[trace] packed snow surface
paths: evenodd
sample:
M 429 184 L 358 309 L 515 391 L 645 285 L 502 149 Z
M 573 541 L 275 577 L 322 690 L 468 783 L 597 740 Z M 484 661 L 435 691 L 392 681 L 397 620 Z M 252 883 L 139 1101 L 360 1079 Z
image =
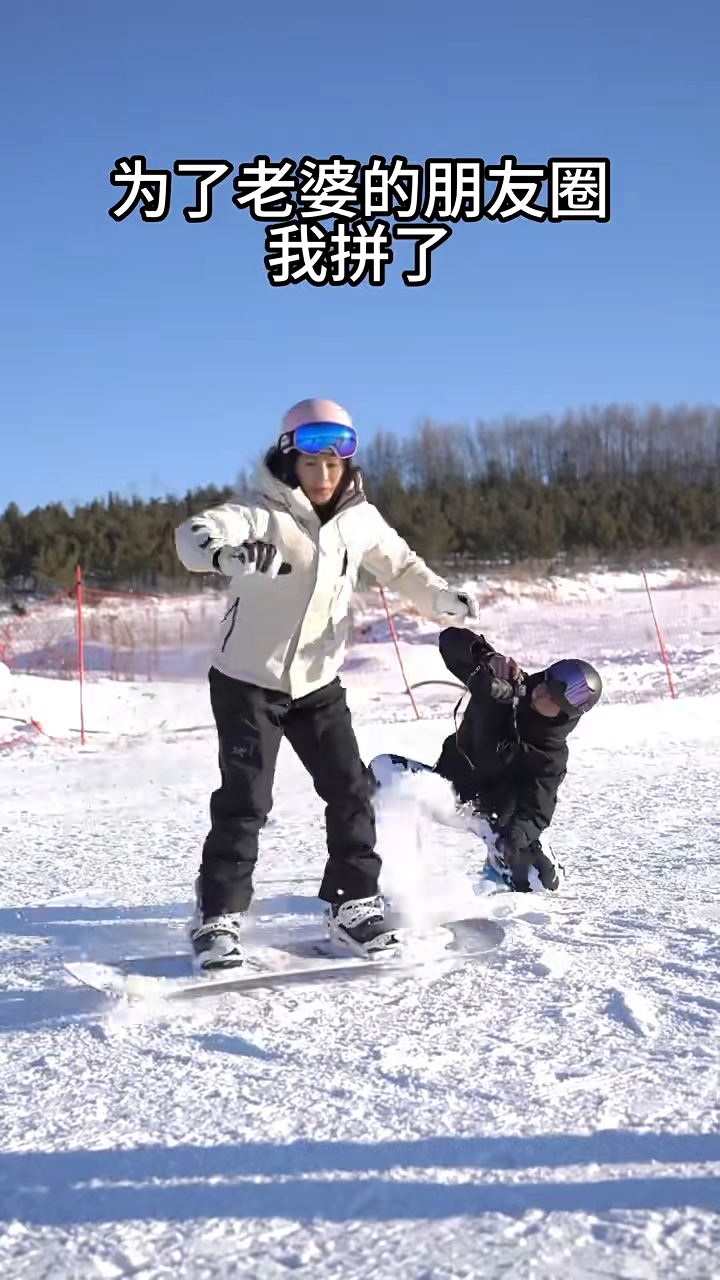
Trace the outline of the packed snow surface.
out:
M 386 885 L 421 915 L 445 899 L 504 924 L 503 943 L 463 969 L 411 979 L 385 976 L 220 996 L 191 1005 L 127 1007 L 72 981 L 63 960 L 151 957 L 185 950 L 195 871 L 218 772 L 205 682 L 94 682 L 88 689 L 86 748 L 78 744 L 74 684 L 3 673 L 0 700 L 29 709 L 45 730 L 12 734 L 0 757 L 0 820 L 4 852 L 0 916 L 0 1275 L 25 1280 L 108 1277 L 387 1280 L 555 1280 L 559 1277 L 708 1278 L 720 1275 L 720 694 L 687 692 L 674 701 L 653 686 L 636 702 L 611 698 L 578 727 L 550 841 L 568 873 L 560 895 L 472 894 L 483 851 L 477 836 L 432 819 L 448 800 L 432 778 L 380 812 L 380 847 L 386 857 Z M 322 807 L 297 759 L 282 746 L 274 810 L 262 838 L 253 929 L 278 933 L 321 923 L 316 893 L 324 861 Z M 451 726 L 455 689 L 433 686 L 417 691 L 422 721 L 415 720 L 383 642 L 346 673 L 362 755 L 395 750 L 432 762 Z M 572 649 L 585 654 L 596 636 L 587 617 Z M 656 659 L 649 642 L 636 668 Z

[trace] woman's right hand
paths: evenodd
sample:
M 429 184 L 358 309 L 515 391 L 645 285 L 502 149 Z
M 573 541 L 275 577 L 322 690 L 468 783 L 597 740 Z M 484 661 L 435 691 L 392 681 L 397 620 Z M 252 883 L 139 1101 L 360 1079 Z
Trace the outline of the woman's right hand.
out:
M 291 571 L 291 566 L 282 560 L 282 554 L 274 544 L 262 541 L 248 541 L 236 547 L 225 546 L 217 550 L 213 557 L 213 563 L 216 569 L 230 579 L 255 573 L 259 573 L 271 579 Z

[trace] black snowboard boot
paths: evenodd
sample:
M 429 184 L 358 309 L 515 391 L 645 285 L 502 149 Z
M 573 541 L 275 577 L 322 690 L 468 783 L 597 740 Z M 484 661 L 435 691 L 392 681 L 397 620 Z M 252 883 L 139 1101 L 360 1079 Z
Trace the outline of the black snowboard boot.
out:
M 564 869 L 552 852 L 547 852 L 537 840 L 533 847 L 533 866 L 537 872 L 541 884 L 544 889 L 554 892 L 559 889 L 561 881 L 565 874 Z

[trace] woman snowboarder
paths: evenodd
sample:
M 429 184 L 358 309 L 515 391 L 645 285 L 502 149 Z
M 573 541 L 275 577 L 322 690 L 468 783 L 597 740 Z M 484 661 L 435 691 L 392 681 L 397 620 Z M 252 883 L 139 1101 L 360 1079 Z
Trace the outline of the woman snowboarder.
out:
M 275 768 L 281 740 L 286 736 L 326 804 L 327 862 L 319 893 L 332 934 L 352 949 L 378 950 L 397 941 L 387 922 L 378 884 L 380 868 L 369 774 L 361 759 L 339 674 L 349 627 L 349 605 L 361 567 L 383 584 L 395 588 L 427 613 L 477 619 L 477 605 L 466 593 L 454 591 L 419 558 L 365 498 L 361 473 L 352 462 L 358 440 L 348 412 L 329 400 L 314 399 L 298 403 L 284 416 L 280 438 L 256 473 L 252 501 L 223 503 L 188 519 L 175 531 L 178 556 L 189 571 L 218 573 L 230 579 L 230 596 L 209 675 L 211 703 L 218 732 L 221 785 L 210 798 L 211 828 L 204 845 L 197 888 L 200 921 L 191 934 L 198 967 L 206 971 L 244 963 L 240 924 L 251 903 L 259 834 L 270 812 Z

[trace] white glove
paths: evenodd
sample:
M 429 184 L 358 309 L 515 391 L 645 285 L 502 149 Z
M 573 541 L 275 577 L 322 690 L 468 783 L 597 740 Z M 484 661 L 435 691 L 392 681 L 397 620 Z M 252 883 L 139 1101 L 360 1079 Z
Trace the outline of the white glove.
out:
M 283 564 L 281 552 L 271 543 L 260 541 L 248 541 L 237 547 L 225 546 L 216 551 L 213 557 L 213 564 L 221 573 L 229 578 L 235 578 L 258 572 L 271 579 L 276 578 L 280 572 L 288 573 L 291 567 Z
M 190 530 L 192 537 L 202 551 L 212 552 L 222 546 L 225 540 L 223 526 L 209 514 L 192 518 L 190 525 Z
M 476 601 L 466 592 L 456 592 L 449 589 L 442 589 L 435 594 L 433 604 L 433 612 L 438 615 L 449 615 L 463 620 L 468 619 L 475 621 L 479 620 L 479 609 Z

